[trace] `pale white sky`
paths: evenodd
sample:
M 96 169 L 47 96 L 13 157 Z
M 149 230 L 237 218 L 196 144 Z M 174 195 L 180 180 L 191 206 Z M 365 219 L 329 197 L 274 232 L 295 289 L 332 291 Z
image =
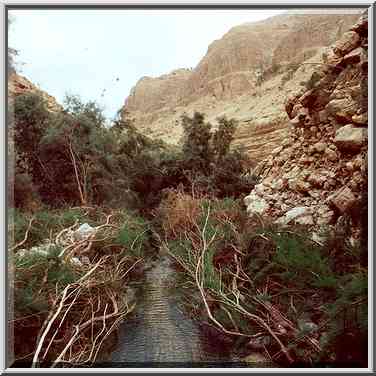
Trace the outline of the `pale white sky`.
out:
M 158 76 L 169 72 L 174 69 L 195 67 L 205 54 L 210 43 L 220 38 L 231 28 L 242 23 L 262 20 L 285 11 L 281 10 L 124 10 L 13 10 L 9 12 L 14 21 L 9 31 L 9 46 L 19 50 L 18 61 L 25 64 L 20 67 L 21 73 L 61 102 L 65 93 L 79 94 L 84 100 L 95 100 L 104 107 L 106 116 L 112 119 L 123 103 L 131 89 L 142 76 Z

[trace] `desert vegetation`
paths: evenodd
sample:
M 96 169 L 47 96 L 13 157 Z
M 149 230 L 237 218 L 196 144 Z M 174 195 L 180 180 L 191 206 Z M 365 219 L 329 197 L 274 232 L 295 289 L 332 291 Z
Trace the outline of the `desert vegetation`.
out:
M 365 361 L 367 329 L 367 274 L 364 262 L 365 248 L 351 246 L 341 231 L 330 234 L 323 244 L 314 240 L 299 226 L 278 227 L 260 218 L 249 219 L 238 202 L 232 199 L 214 199 L 207 196 L 193 197 L 178 191 L 171 191 L 158 209 L 163 235 L 161 241 L 163 246 L 176 261 L 178 269 L 189 278 L 188 291 L 195 287 L 198 293 L 193 300 L 191 295 L 186 300 L 194 317 L 205 317 L 208 324 L 228 334 L 239 352 L 265 351 L 271 361 L 287 366 L 293 365 L 317 366 L 335 363 L 345 365 L 352 362 L 358 365 Z
M 290 135 L 275 150 L 267 150 L 268 157 L 258 165 L 233 142 L 239 121 L 222 115 L 209 122 L 204 112 L 183 113 L 178 122 L 183 134 L 178 144 L 171 145 L 142 133 L 129 112 L 123 107 L 109 126 L 97 102 L 85 102 L 79 96 L 67 95 L 62 106 L 52 106 L 40 91 L 25 91 L 9 98 L 8 125 L 8 251 L 9 295 L 12 300 L 9 327 L 13 334 L 14 364 L 29 367 L 90 367 L 107 360 L 117 345 L 119 326 L 130 318 L 139 304 L 138 286 L 142 285 L 148 268 L 165 256 L 172 260 L 177 279 L 173 289 L 181 291 L 184 310 L 220 344 L 229 347 L 239 360 L 257 352 L 264 361 L 277 367 L 366 367 L 368 359 L 368 233 L 367 103 L 367 21 L 361 20 L 333 49 L 333 54 L 325 57 L 332 64 L 325 64 L 300 84 L 302 91 L 286 100 L 285 110 L 290 120 Z M 261 64 L 255 86 L 261 87 L 277 77 L 281 89 L 294 79 L 301 65 L 295 62 L 280 64 L 275 62 L 266 68 Z M 17 51 L 9 49 L 8 70 L 14 75 Z M 268 125 L 278 128 L 282 119 Z
M 264 350 L 273 362 L 283 364 L 318 364 L 322 362 L 362 362 L 366 353 L 364 346 L 367 330 L 367 289 L 366 250 L 364 246 L 350 244 L 343 229 L 328 235 L 323 243 L 314 240 L 300 227 L 279 227 L 260 217 L 248 217 L 241 201 L 258 178 L 247 173 L 247 156 L 230 147 L 237 122 L 221 117 L 214 132 L 202 113 L 182 117 L 184 136 L 181 150 L 173 150 L 138 133 L 130 120 L 117 120 L 110 129 L 104 127 L 100 109 L 93 103 L 83 104 L 78 97 L 67 98 L 63 113 L 49 113 L 40 97 L 31 94 L 14 98 L 15 117 L 9 129 L 14 139 L 15 170 L 14 189 L 14 206 L 11 210 L 10 235 L 14 240 L 10 248 L 14 279 L 14 317 L 16 357 L 40 365 L 63 366 L 75 364 L 88 364 L 101 358 L 111 346 L 111 334 L 132 310 L 137 302 L 127 300 L 126 288 L 135 279 L 142 278 L 142 264 L 162 246 L 175 261 L 177 273 L 182 273 L 197 293 L 187 306 L 191 313 L 228 335 L 239 353 Z M 151 238 L 158 239 L 156 247 L 151 245 Z M 24 332 L 29 333 L 27 342 L 23 338 Z
M 14 117 L 9 119 L 9 134 L 13 142 L 10 152 L 14 160 L 14 176 L 9 180 L 10 218 L 10 261 L 13 268 L 15 351 L 17 360 L 40 366 L 47 365 L 87 364 L 102 358 L 101 350 L 111 342 L 111 333 L 134 307 L 127 300 L 126 287 L 132 280 L 141 278 L 145 260 L 157 253 L 151 242 L 153 212 L 171 189 L 182 189 L 194 195 L 207 194 L 216 197 L 244 195 L 252 182 L 246 174 L 246 157 L 238 151 L 230 151 L 230 143 L 237 124 L 222 117 L 218 122 L 218 130 L 212 133 L 202 114 L 196 113 L 192 119 L 187 116 L 182 119 L 186 134 L 182 151 L 171 150 L 161 142 L 151 140 L 137 132 L 130 120 L 115 120 L 113 126 L 107 130 L 100 108 L 94 103 L 84 103 L 76 96 L 67 97 L 63 112 L 54 113 L 48 110 L 43 97 L 31 93 L 15 97 L 14 102 Z M 30 334 L 26 342 L 22 338 L 25 331 Z M 229 166 L 232 174 L 224 173 Z

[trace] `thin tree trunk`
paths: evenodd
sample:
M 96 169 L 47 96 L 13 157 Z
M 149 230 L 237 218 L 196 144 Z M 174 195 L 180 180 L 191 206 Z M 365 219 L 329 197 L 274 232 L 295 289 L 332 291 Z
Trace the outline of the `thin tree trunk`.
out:
M 81 184 L 78 172 L 77 165 L 72 146 L 71 142 L 69 142 L 69 148 L 73 165 L 75 173 L 76 180 L 80 196 L 81 202 L 82 205 L 86 205 L 86 200 L 82 190 Z

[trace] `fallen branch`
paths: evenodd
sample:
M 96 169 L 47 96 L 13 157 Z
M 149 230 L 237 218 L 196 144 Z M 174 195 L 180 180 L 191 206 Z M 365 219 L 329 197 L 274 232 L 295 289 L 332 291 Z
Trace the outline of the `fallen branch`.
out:
M 13 251 L 24 244 L 25 244 L 26 240 L 27 242 L 29 232 L 31 228 L 32 223 L 35 219 L 34 215 L 30 220 L 28 226 L 28 227 L 25 233 L 24 239 L 20 242 L 11 248 L 11 251 Z
M 45 330 L 44 331 L 41 337 L 37 346 L 37 348 L 34 355 L 32 364 L 32 368 L 35 368 L 37 364 L 40 351 L 41 351 L 45 338 L 46 337 L 54 322 L 60 313 L 63 307 L 65 299 L 69 289 L 73 286 L 70 284 L 64 289 L 63 293 L 59 306 L 57 310 L 50 320 L 49 320 Z

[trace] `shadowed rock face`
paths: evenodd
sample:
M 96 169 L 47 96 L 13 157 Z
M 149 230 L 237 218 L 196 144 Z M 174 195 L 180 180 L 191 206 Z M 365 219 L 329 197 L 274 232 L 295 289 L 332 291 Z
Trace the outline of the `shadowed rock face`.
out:
M 209 46 L 206 54 L 193 70 L 180 69 L 157 78 L 142 78 L 132 90 L 123 107 L 135 120 L 136 126 L 147 135 L 161 138 L 170 143 L 177 143 L 183 133 L 178 119 L 185 112 L 190 115 L 196 110 L 206 113 L 209 121 L 215 122 L 215 118 L 223 114 L 239 120 L 240 125 L 236 141 L 240 145 L 244 145 L 255 161 L 260 161 L 268 154 L 264 147 L 270 136 L 271 149 L 276 148 L 288 130 L 287 118 L 284 106 L 286 97 L 297 93 L 302 89 L 301 82 L 308 80 L 312 73 L 323 60 L 322 55 L 327 47 L 333 43 L 356 22 L 360 14 L 342 14 L 339 10 L 338 14 L 283 14 L 260 22 L 241 25 L 233 28 L 220 39 L 215 41 Z M 295 71 L 289 73 L 291 63 L 299 64 Z M 264 74 L 264 79 L 260 81 L 260 74 Z

